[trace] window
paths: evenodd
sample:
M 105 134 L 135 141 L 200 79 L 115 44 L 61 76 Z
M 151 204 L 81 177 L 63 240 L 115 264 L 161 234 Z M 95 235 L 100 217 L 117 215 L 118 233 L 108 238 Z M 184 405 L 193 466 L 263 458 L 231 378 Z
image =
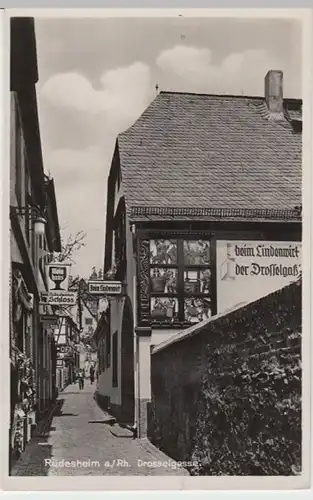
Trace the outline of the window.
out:
M 112 386 L 117 388 L 118 384 L 118 333 L 117 331 L 113 333 L 112 342 L 113 346 L 112 354 L 113 358 L 112 363 L 113 361 L 112 372 Z
M 85 324 L 88 325 L 92 325 L 93 321 L 92 318 L 85 318 Z
M 152 324 L 161 324 L 170 325 L 176 323 L 192 324 L 207 319 L 211 316 L 211 265 L 210 242 L 202 240 L 174 240 L 156 239 L 150 241 L 150 315 Z

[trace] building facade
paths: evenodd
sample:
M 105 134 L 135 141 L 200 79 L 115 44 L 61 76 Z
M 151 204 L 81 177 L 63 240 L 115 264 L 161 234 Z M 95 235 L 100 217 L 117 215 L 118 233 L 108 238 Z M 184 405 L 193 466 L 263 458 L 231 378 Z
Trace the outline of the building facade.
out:
M 11 366 L 10 383 L 11 387 L 10 408 L 10 459 L 20 454 L 31 437 L 31 431 L 53 400 L 55 383 L 55 352 L 53 336 L 43 321 L 43 315 L 52 313 L 52 309 L 42 310 L 40 302 L 40 292 L 46 289 L 44 270 L 44 265 L 48 252 L 61 251 L 60 233 L 53 180 L 44 175 L 35 86 L 38 79 L 35 33 L 33 18 L 11 18 L 11 81 L 10 104 L 10 244 L 11 258 L 10 281 L 10 352 Z
M 57 327 L 54 331 L 54 336 L 56 347 L 57 356 L 56 361 L 56 386 L 58 391 L 62 391 L 66 386 L 74 382 L 76 378 L 76 374 L 80 367 L 80 329 L 70 315 L 60 316 Z
M 98 388 L 99 395 L 120 420 L 136 426 L 140 438 L 145 435 L 151 394 L 150 377 L 150 348 L 165 341 L 176 332 L 235 306 L 255 300 L 297 279 L 301 273 L 301 252 L 302 100 L 283 98 L 283 76 L 281 71 L 269 71 L 265 78 L 265 96 L 261 97 L 203 95 L 169 92 L 161 92 L 134 125 L 118 137 L 108 180 L 108 193 L 104 271 L 116 266 L 116 279 L 125 283 L 126 291 L 122 296 L 110 299 L 109 311 L 97 328 L 95 339 L 105 361 L 102 365 Z
M 85 370 L 86 377 L 88 377 L 91 365 L 95 366 L 97 361 L 97 354 L 91 346 L 91 341 L 98 322 L 98 311 L 101 310 L 101 300 L 94 296 L 91 296 L 88 292 L 88 286 L 86 280 L 82 278 L 71 279 L 71 283 L 69 289 L 77 293 L 77 302 L 75 306 L 71 308 L 71 315 L 78 327 L 80 332 L 79 345 L 79 367 Z M 95 278 L 99 278 L 97 274 Z

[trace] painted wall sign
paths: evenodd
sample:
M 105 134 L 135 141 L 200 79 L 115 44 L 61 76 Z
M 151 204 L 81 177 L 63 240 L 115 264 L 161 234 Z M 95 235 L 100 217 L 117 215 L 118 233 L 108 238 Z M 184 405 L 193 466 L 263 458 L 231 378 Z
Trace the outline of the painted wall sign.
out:
M 89 281 L 88 284 L 88 291 L 90 294 L 99 295 L 118 295 L 122 294 L 122 282 L 116 281 Z
M 251 302 L 271 293 L 285 286 L 299 278 L 301 273 L 301 243 L 297 242 L 247 241 L 218 240 L 216 252 L 217 296 L 217 312 L 220 313 L 239 304 Z
M 41 292 L 40 297 L 41 304 L 53 305 L 58 306 L 68 306 L 75 305 L 77 300 L 77 293 L 75 292 L 54 292 L 50 291 L 52 292 Z
M 60 262 L 53 262 L 45 266 L 47 285 L 48 292 L 52 291 L 56 293 L 68 292 L 69 277 L 71 264 L 68 264 Z

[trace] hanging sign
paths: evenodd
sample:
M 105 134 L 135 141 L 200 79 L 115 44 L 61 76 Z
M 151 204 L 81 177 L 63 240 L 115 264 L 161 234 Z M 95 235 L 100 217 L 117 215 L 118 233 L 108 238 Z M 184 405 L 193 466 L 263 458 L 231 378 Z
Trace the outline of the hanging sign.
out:
M 42 304 L 60 306 L 70 306 L 75 305 L 77 300 L 77 296 L 76 292 L 41 292 L 40 297 L 40 303 Z
M 238 304 L 254 301 L 279 289 L 298 279 L 301 273 L 301 243 L 297 242 L 249 241 L 226 241 L 218 240 L 216 250 L 217 306 L 217 312 L 222 313 Z
M 46 273 L 47 289 L 49 292 L 60 293 L 67 292 L 68 290 L 70 270 L 71 264 L 68 264 L 60 262 L 53 262 L 45 266 Z
M 123 290 L 122 289 L 122 282 L 118 281 L 104 281 L 98 280 L 92 281 L 92 280 L 88 282 L 88 290 L 89 294 L 98 295 L 121 295 Z
M 69 355 L 73 353 L 73 348 L 71 346 L 67 345 L 56 345 L 57 353 L 61 353 L 65 355 Z
M 46 314 L 40 316 L 40 320 L 42 324 L 48 327 L 53 327 L 57 328 L 59 320 L 59 316 Z

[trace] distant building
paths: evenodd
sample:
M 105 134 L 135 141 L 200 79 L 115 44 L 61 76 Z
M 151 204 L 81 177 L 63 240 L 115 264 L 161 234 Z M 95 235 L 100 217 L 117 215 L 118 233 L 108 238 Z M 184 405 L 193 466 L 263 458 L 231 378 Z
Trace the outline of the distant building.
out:
M 91 296 L 87 293 L 88 287 L 86 282 L 83 278 L 75 282 L 72 278 L 71 283 L 71 289 L 76 291 L 78 298 L 76 305 L 72 307 L 70 313 L 79 330 L 79 347 L 77 347 L 79 354 L 79 367 L 85 369 L 86 376 L 88 376 L 91 364 L 95 365 L 97 360 L 97 355 L 94 349 L 90 345 L 92 337 L 98 322 L 98 311 L 101 310 L 101 300 Z
M 11 363 L 10 432 L 10 459 L 23 451 L 26 443 L 30 440 L 32 429 L 52 403 L 55 395 L 56 355 L 53 335 L 43 319 L 45 315 L 53 313 L 50 307 L 43 309 L 40 303 L 40 292 L 47 290 L 44 267 L 47 252 L 61 251 L 60 232 L 53 179 L 47 177 L 44 173 L 38 117 L 36 90 L 35 86 L 38 80 L 36 44 L 33 18 L 11 18 L 10 146 L 10 245 L 11 255 L 10 278 L 10 356 Z
M 58 325 L 54 332 L 55 341 L 57 353 L 57 372 L 56 383 L 58 390 L 62 390 L 69 384 L 73 383 L 75 380 L 75 373 L 80 369 L 80 351 L 79 347 L 80 343 L 80 332 L 78 326 L 69 314 L 61 317 L 59 319 Z
M 81 337 L 87 337 L 92 336 L 97 325 L 97 303 L 92 304 L 85 302 L 87 301 L 82 300 L 82 311 L 81 322 L 82 320 L 81 329 Z
M 150 396 L 150 346 L 166 340 L 176 332 L 228 309 L 236 304 L 255 300 L 297 279 L 301 272 L 302 136 L 302 100 L 283 98 L 283 74 L 279 71 L 270 71 L 265 77 L 265 97 L 254 97 L 161 92 L 132 127 L 118 136 L 108 180 L 106 235 L 104 272 L 117 265 L 116 279 L 126 283 L 126 294 L 110 300 L 110 307 L 101 317 L 94 335 L 100 361 L 99 397 L 121 421 L 136 425 L 139 436 L 145 436 Z

